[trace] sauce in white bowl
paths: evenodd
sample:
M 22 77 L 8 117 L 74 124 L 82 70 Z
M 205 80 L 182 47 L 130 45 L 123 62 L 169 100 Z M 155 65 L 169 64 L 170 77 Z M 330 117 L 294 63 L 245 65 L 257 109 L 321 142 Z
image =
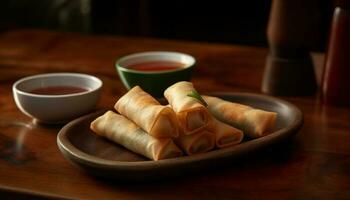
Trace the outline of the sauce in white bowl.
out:
M 41 123 L 64 123 L 89 112 L 95 107 L 99 99 L 102 85 L 102 81 L 96 77 L 87 74 L 71 73 L 50 73 L 48 74 L 43 74 L 26 77 L 19 80 L 13 85 L 13 93 L 16 104 L 21 111 L 32 118 Z

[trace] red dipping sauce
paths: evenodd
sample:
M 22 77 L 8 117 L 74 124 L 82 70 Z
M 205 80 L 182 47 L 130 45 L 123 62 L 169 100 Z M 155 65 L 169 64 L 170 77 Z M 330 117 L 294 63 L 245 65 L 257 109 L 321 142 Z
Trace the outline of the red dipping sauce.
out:
M 149 71 L 147 72 L 154 71 L 166 71 L 175 70 L 181 68 L 182 68 L 186 65 L 184 63 L 171 61 L 151 61 L 149 62 L 144 62 L 128 65 L 127 68 L 139 71 Z
M 79 93 L 88 91 L 87 89 L 78 87 L 70 86 L 51 86 L 47 87 L 43 87 L 34 89 L 29 92 L 35 94 L 48 95 L 61 95 Z

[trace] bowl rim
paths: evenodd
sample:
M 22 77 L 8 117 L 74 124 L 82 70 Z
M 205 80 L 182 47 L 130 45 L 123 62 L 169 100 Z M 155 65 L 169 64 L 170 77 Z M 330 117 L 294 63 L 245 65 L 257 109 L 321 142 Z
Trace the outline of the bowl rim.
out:
M 18 80 L 14 83 L 12 87 L 14 95 L 15 94 L 19 94 L 32 97 L 45 98 L 63 98 L 81 96 L 88 94 L 93 93 L 101 89 L 103 85 L 103 84 L 102 80 L 92 75 L 80 73 L 63 72 L 59 72 L 57 73 L 46 73 L 33 75 L 24 77 Z M 86 91 L 82 92 L 68 94 L 58 95 L 54 95 L 36 94 L 24 91 L 18 88 L 19 84 L 23 84 L 26 80 L 27 81 L 34 79 L 37 79 L 53 77 L 66 77 L 68 76 L 72 77 L 77 77 L 92 81 L 98 84 L 97 85 L 97 86 Z
M 115 66 L 118 70 L 126 72 L 129 72 L 137 74 L 166 74 L 187 70 L 194 67 L 196 63 L 196 59 L 192 56 L 188 54 L 180 52 L 174 51 L 143 51 L 145 52 L 141 52 L 129 54 L 121 57 L 116 61 Z M 161 71 L 141 71 L 132 69 L 125 67 L 123 67 L 120 63 L 126 60 L 131 59 L 142 56 L 155 55 L 167 55 L 167 54 L 184 56 L 190 59 L 190 63 L 185 65 L 186 66 L 177 69 Z

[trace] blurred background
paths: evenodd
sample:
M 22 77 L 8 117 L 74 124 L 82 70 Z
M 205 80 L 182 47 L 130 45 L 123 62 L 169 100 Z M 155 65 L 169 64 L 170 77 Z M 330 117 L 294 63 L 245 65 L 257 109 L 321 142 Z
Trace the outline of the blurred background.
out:
M 105 34 L 148 37 L 188 40 L 223 43 L 240 44 L 258 46 L 267 46 L 266 31 L 271 4 L 271 0 L 232 1 L 192 1 L 178 0 L 174 1 L 154 0 L 43 0 L 1 0 L 0 7 L 0 31 L 28 28 L 35 29 L 44 29 L 84 33 L 89 34 Z M 320 0 L 320 7 L 318 12 L 310 12 L 310 16 L 315 14 L 322 23 L 315 32 L 321 38 L 319 44 L 314 47 L 316 51 L 324 51 L 329 31 L 330 20 L 334 9 L 332 0 Z

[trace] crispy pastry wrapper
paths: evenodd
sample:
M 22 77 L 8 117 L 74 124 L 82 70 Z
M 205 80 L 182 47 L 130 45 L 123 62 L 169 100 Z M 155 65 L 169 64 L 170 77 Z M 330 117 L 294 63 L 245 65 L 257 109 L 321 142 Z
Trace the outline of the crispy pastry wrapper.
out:
M 174 140 L 177 145 L 188 155 L 203 153 L 207 152 L 211 150 L 215 147 L 215 134 L 214 134 L 205 128 L 207 127 L 203 127 L 203 128 L 191 134 L 188 134 L 180 133 L 180 136 Z
M 181 156 L 183 153 L 175 144 L 170 138 L 156 138 L 150 135 L 131 121 L 123 116 L 115 113 L 111 111 L 107 111 L 104 115 L 100 116 L 91 123 L 90 128 L 98 135 L 104 137 L 121 145 L 134 152 L 145 156 L 153 160 L 159 160 Z
M 209 128 L 208 128 L 211 132 L 215 134 L 215 137 L 216 147 L 221 148 L 226 148 L 238 144 L 242 141 L 244 136 L 243 131 L 240 130 L 234 127 L 220 121 L 214 118 L 213 122 Z
M 179 123 L 180 128 L 183 130 L 184 134 L 188 135 L 196 132 L 204 127 L 208 126 L 212 119 L 210 114 L 207 108 L 203 105 L 196 99 L 187 95 L 195 90 L 191 82 L 182 81 L 177 83 L 176 83 L 165 90 L 164 95 L 167 100 L 172 108 L 175 112 Z
M 215 118 L 223 122 L 231 125 L 244 131 L 244 134 L 252 138 L 258 138 L 263 136 L 269 133 L 269 132 L 275 125 L 277 113 L 273 112 L 270 112 L 258 109 L 253 108 L 249 106 L 244 105 L 227 101 L 216 97 L 207 96 L 203 96 L 208 105 L 208 108 Z
M 177 137 L 179 134 L 179 127 L 175 112 L 171 108 L 162 105 L 155 99 L 150 95 L 144 91 L 138 86 L 135 86 L 117 101 L 114 107 L 118 112 L 129 119 L 135 123 L 151 135 L 157 138 Z

